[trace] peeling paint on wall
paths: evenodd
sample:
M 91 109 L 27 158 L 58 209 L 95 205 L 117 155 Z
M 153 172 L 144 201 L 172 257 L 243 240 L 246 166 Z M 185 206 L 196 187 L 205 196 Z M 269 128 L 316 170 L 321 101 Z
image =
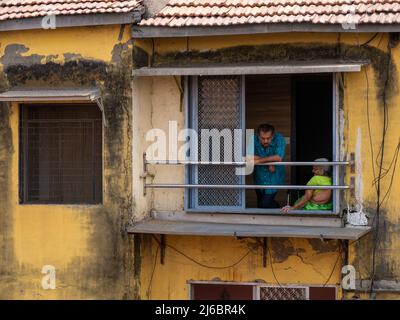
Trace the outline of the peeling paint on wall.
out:
M 0 299 L 7 299 L 8 294 L 12 294 L 12 284 L 16 276 L 16 268 L 15 253 L 13 245 L 14 241 L 13 226 L 13 220 L 11 208 L 10 187 L 12 178 L 11 161 L 14 151 L 10 122 L 10 108 L 4 103 L 0 102 L 0 184 L 3 188 L 0 188 L 0 278 L 3 283 L 3 286 L 10 291 L 0 290 Z
M 58 87 L 97 86 L 101 91 L 106 119 L 108 126 L 103 129 L 104 135 L 103 153 L 104 157 L 104 184 L 103 205 L 95 206 L 18 206 L 18 196 L 15 191 L 18 184 L 18 152 L 13 153 L 12 142 L 18 144 L 18 104 L 11 104 L 9 108 L 1 106 L 0 111 L 0 181 L 4 187 L 0 193 L 0 225 L 2 238 L 0 242 L 1 255 L 0 272 L 4 276 L 0 282 L 0 293 L 7 292 L 5 298 L 32 299 L 125 299 L 140 298 L 139 289 L 141 265 L 140 238 L 135 239 L 126 233 L 125 228 L 127 223 L 132 217 L 134 206 L 132 195 L 132 128 L 132 100 L 131 81 L 132 49 L 129 39 L 123 42 L 117 42 L 109 53 L 111 60 L 107 61 L 83 56 L 80 52 L 80 48 L 84 48 L 85 42 L 77 44 L 68 51 L 60 55 L 51 53 L 46 55 L 36 53 L 42 46 L 46 47 L 46 42 L 34 47 L 19 43 L 5 44 L 4 53 L 0 58 L 0 89 L 5 90 L 11 87 Z M 58 289 L 46 291 L 40 287 L 42 261 L 46 263 L 56 262 Z M 104 36 L 112 27 L 104 27 L 104 33 L 99 32 L 98 36 Z M 104 50 L 100 43 L 98 50 Z M 37 240 L 45 238 L 46 243 Z M 47 243 L 52 243 L 53 248 L 49 247 Z M 9 115 L 10 109 L 15 115 Z M 17 254 L 12 250 L 17 247 Z M 108 40 L 116 42 L 116 38 Z M 58 60 L 61 55 L 63 62 Z M 56 256 L 45 255 L 51 253 Z

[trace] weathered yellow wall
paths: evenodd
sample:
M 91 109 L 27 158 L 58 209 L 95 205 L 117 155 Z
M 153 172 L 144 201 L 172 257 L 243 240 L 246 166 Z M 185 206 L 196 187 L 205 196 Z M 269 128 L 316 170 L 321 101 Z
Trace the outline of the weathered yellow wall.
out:
M 379 74 L 385 70 L 385 63 L 378 66 L 369 65 L 363 68 L 361 72 L 344 74 L 341 120 L 342 155 L 348 159 L 351 152 L 356 153 L 356 200 L 347 193 L 343 201 L 353 206 L 358 201 L 363 204 L 366 212 L 374 215 L 377 197 L 373 182 L 372 160 L 367 122 L 367 91 L 371 125 L 372 146 L 376 157 L 379 149 L 383 117 L 382 99 L 378 97 L 378 90 L 382 90 L 385 77 Z M 213 54 L 223 61 L 229 61 L 236 49 L 242 46 L 256 47 L 267 45 L 300 45 L 304 47 L 315 45 L 334 47 L 345 55 L 365 50 L 378 57 L 375 63 L 387 54 L 388 34 L 379 34 L 366 48 L 362 44 L 371 38 L 374 34 L 283 34 L 161 39 L 155 39 L 154 65 L 183 64 L 189 61 L 203 63 L 202 57 Z M 217 277 L 221 280 L 250 282 L 260 279 L 271 284 L 276 284 L 270 265 L 263 269 L 260 247 L 235 267 L 222 270 L 216 270 L 200 267 L 167 246 L 165 265 L 160 265 L 159 258 L 155 260 L 157 244 L 151 237 L 144 237 L 142 253 L 143 263 L 147 268 L 142 270 L 141 285 L 141 296 L 154 299 L 169 298 L 188 299 L 187 280 L 211 280 Z M 290 239 L 273 239 L 272 252 L 275 274 L 280 283 L 324 284 L 329 277 L 338 256 L 338 247 L 333 240 L 327 245 L 314 240 Z M 386 224 L 379 227 L 381 239 L 377 252 L 377 279 L 397 280 L 400 275 L 399 260 L 399 201 L 396 195 L 399 191 L 400 185 L 395 174 L 391 194 L 383 205 L 381 217 Z M 214 266 L 228 265 L 238 260 L 246 251 L 253 240 L 236 240 L 232 238 L 184 237 L 167 236 L 166 242 L 200 262 Z M 168 119 L 183 121 L 183 117 L 179 112 L 179 91 L 172 78 L 154 78 L 146 79 L 139 88 L 147 87 L 137 94 L 142 95 L 142 108 L 151 110 L 149 125 L 155 128 L 166 128 Z M 397 89 L 399 58 L 399 46 L 392 50 L 394 67 L 387 92 L 390 116 L 385 149 L 384 167 L 388 169 L 399 140 L 400 98 Z M 356 267 L 357 279 L 369 279 L 371 270 L 371 237 L 367 236 L 359 242 L 350 243 L 349 262 Z M 183 197 L 180 191 L 153 191 L 147 197 L 149 210 L 181 210 L 183 206 Z M 176 169 L 150 166 L 152 172 L 157 174 L 153 182 L 165 182 L 184 183 L 184 173 Z M 340 284 L 340 269 L 344 262 L 340 259 L 328 283 Z M 383 195 L 388 190 L 393 170 L 389 171 L 381 185 Z M 147 40 L 140 40 L 134 44 L 151 54 L 151 43 Z M 346 169 L 345 182 L 350 184 L 350 169 Z M 173 60 L 177 53 L 187 60 Z M 156 263 L 152 282 L 151 278 L 154 263 Z M 354 294 L 348 292 L 347 297 L 351 298 Z M 378 297 L 388 297 L 382 293 Z
M 129 34 L 129 28 L 125 28 L 125 32 L 120 42 L 118 39 L 120 30 L 120 26 L 91 26 L 93 27 L 71 28 L 66 28 L 50 30 L 32 30 L 5 32 L 0 33 L 1 44 L 0 49 L 0 56 L 4 56 L 4 52 L 8 45 L 13 44 L 20 44 L 26 46 L 29 51 L 21 53 L 22 56 L 29 56 L 33 54 L 46 56 L 41 62 L 43 63 L 49 60 L 60 63 L 65 61 L 65 54 L 77 54 L 84 58 L 96 59 L 108 62 L 112 60 L 112 52 L 116 44 L 126 42 L 130 39 Z
M 130 60 L 123 55 L 129 55 L 130 41 L 130 28 L 126 28 L 123 37 L 119 40 L 120 26 L 23 31 L 0 33 L 0 88 L 4 89 L 11 86 L 62 86 L 67 82 L 77 86 L 98 85 L 106 95 L 104 101 L 108 126 L 103 131 L 104 140 L 103 205 L 20 205 L 18 198 L 19 110 L 17 103 L 1 105 L 2 123 L 0 133 L 1 190 L 0 195 L 0 250 L 0 298 L 13 299 L 112 299 L 135 298 L 137 283 L 133 281 L 135 243 L 123 230 L 133 211 L 131 176 L 131 140 L 130 111 L 131 107 Z M 43 275 L 41 271 L 44 265 L 53 265 L 56 269 L 56 290 L 44 290 L 41 285 Z M 16 64 L 26 69 L 22 75 L 12 69 Z
M 149 270 L 142 270 L 141 287 L 141 297 L 149 299 L 189 299 L 188 280 L 252 282 L 262 282 L 273 285 L 282 284 L 337 285 L 340 281 L 340 261 L 335 265 L 339 256 L 335 251 L 337 244 L 335 240 L 324 243 L 317 239 L 311 241 L 300 239 L 273 239 L 269 241 L 270 252 L 267 256 L 267 267 L 263 267 L 263 261 L 262 246 L 253 239 L 236 240 L 230 237 L 196 237 L 166 236 L 166 243 L 171 246 L 206 266 L 200 266 L 169 247 L 166 248 L 165 263 L 160 264 L 160 252 L 158 251 L 157 260 L 154 259 L 157 251 L 157 242 L 149 237 L 145 238 L 143 250 L 144 256 L 142 262 Z M 228 267 L 236 263 L 250 251 L 250 253 L 239 263 L 233 267 Z M 274 275 L 271 268 L 271 256 L 273 265 Z M 338 297 L 342 296 L 339 289 Z M 154 275 L 152 271 L 154 265 Z M 217 267 L 227 267 L 222 269 Z
M 356 175 L 359 182 L 356 194 L 361 192 L 362 202 L 366 211 L 373 214 L 376 210 L 377 195 L 373 182 L 378 175 L 380 158 L 379 153 L 382 138 L 383 118 L 383 102 L 382 95 L 378 93 L 379 88 L 376 84 L 376 74 L 368 66 L 361 73 L 347 74 L 345 80 L 344 101 L 347 124 L 345 134 L 347 138 L 346 148 L 348 152 L 356 152 L 356 159 L 358 163 L 359 171 Z M 400 200 L 398 196 L 400 189 L 398 170 L 399 164 L 395 165 L 395 152 L 400 140 L 399 130 L 400 126 L 400 98 L 398 90 L 400 59 L 400 49 L 398 45 L 392 49 L 392 61 L 393 65 L 390 70 L 393 79 L 389 80 L 387 87 L 388 128 L 386 133 L 383 172 L 389 171 L 381 181 L 381 212 L 379 220 L 376 270 L 377 280 L 399 279 L 400 273 L 400 239 L 399 218 Z M 371 235 L 350 247 L 350 257 L 354 258 L 353 262 L 361 278 L 369 278 L 374 240 Z M 387 52 L 388 37 L 385 35 L 381 40 L 379 48 Z M 369 134 L 367 104 L 368 102 L 369 108 L 370 128 L 371 132 Z M 376 296 L 383 299 L 391 295 L 382 293 Z M 390 296 L 398 299 L 398 295 L 393 294 Z M 375 40 L 372 44 L 377 44 L 380 40 Z
M 216 269 L 201 267 L 171 249 L 167 247 L 164 266 L 160 264 L 160 251 L 156 261 L 157 244 L 156 240 L 150 236 L 143 236 L 141 289 L 140 294 L 143 299 L 188 299 L 188 280 L 211 280 L 217 278 L 223 281 L 235 281 L 252 282 L 261 279 L 270 284 L 276 284 L 269 262 L 267 268 L 263 267 L 261 246 L 252 239 L 239 240 L 227 237 L 186 237 L 166 236 L 166 243 L 172 246 L 200 262 L 210 266 L 227 266 L 236 262 L 251 249 L 250 254 L 234 268 Z M 338 246 L 336 241 L 323 242 L 319 239 L 310 241 L 299 239 L 273 239 L 271 243 L 271 254 L 273 258 L 275 275 L 280 283 L 303 284 L 321 284 L 336 285 L 339 281 L 340 273 L 339 262 L 334 269 L 338 256 Z M 141 139 L 144 139 L 145 132 L 151 128 L 159 128 L 168 133 L 168 121 L 178 121 L 178 130 L 184 127 L 184 116 L 179 107 L 179 90 L 173 77 L 154 78 L 139 78 L 134 81 L 137 86 L 135 92 L 139 95 L 134 97 L 134 109 L 141 108 L 140 117 L 141 121 L 137 122 Z M 138 221 L 144 213 L 152 211 L 183 211 L 184 202 L 183 191 L 179 189 L 149 189 L 145 198 L 141 192 L 142 188 L 138 188 L 140 192 L 135 193 L 136 202 L 142 204 L 144 209 L 140 216 L 135 210 L 135 217 Z M 182 166 L 155 166 L 149 165 L 149 171 L 155 175 L 155 179 L 147 178 L 148 183 L 184 183 L 184 171 Z M 140 149 L 136 144 L 133 158 L 140 159 L 150 143 L 140 142 Z M 133 165 L 139 173 L 142 166 L 142 161 Z M 150 283 L 154 263 L 156 263 L 153 279 Z M 137 181 L 134 185 L 141 182 Z
M 267 269 L 262 266 L 261 247 L 252 239 L 244 239 L 205 237 L 166 237 L 167 243 L 200 262 L 212 266 L 221 266 L 233 264 L 251 248 L 251 253 L 235 267 L 220 270 L 201 267 L 167 247 L 164 266 L 155 258 L 157 243 L 149 236 L 143 236 L 140 257 L 137 243 L 132 242 L 123 230 L 133 209 L 135 221 L 144 218 L 151 209 L 164 210 L 183 210 L 183 192 L 175 190 L 153 190 L 144 198 L 140 176 L 143 172 L 142 155 L 148 144 L 143 139 L 149 128 L 168 128 L 168 120 L 176 120 L 183 129 L 184 113 L 180 111 L 180 92 L 173 77 L 133 79 L 133 108 L 130 116 L 129 97 L 114 104 L 114 96 L 106 101 L 107 110 L 116 105 L 123 116 L 122 120 L 107 112 L 111 127 L 105 130 L 104 204 L 99 206 L 23 206 L 18 204 L 18 109 L 16 104 L 1 110 L 2 123 L 0 127 L 0 181 L 2 188 L 0 195 L 1 260 L 0 265 L 0 297 L 33 299 L 72 298 L 124 298 L 139 297 L 135 291 L 139 288 L 141 298 L 188 298 L 187 280 L 200 280 L 251 281 L 260 280 L 270 283 L 314 284 L 339 284 L 341 260 L 337 264 L 338 248 L 336 241 L 322 242 L 318 240 L 290 239 L 270 239 L 274 278 L 269 255 Z M 60 65 L 73 61 L 84 60 L 99 63 L 118 65 L 122 61 L 119 53 L 130 48 L 129 29 L 125 30 L 123 39 L 118 42 L 119 26 L 0 33 L 0 69 L 4 71 L 10 62 L 3 57 L 15 58 L 28 65 L 53 61 Z M 374 154 L 378 153 L 382 123 L 382 104 L 376 93 L 379 86 L 376 70 L 369 66 L 361 73 L 344 74 L 344 124 L 343 131 L 345 155 L 360 150 L 356 157 L 360 160 L 358 169 L 359 187 L 357 191 L 366 209 L 373 213 L 376 196 L 372 182 L 373 178 L 366 113 L 366 73 L 369 80 L 369 106 Z M 371 38 L 372 34 L 300 34 L 293 35 L 275 34 L 267 35 L 202 38 L 155 40 L 156 52 L 160 54 L 187 50 L 215 50 L 243 45 L 309 43 L 338 44 L 359 45 Z M 385 222 L 378 257 L 378 275 L 383 278 L 399 278 L 398 200 L 395 196 L 400 186 L 395 176 L 390 198 L 384 203 L 382 217 Z M 387 136 L 384 167 L 389 167 L 398 139 L 399 118 L 398 94 L 395 87 L 389 97 L 390 123 Z M 350 247 L 350 262 L 355 264 L 359 278 L 368 278 L 371 250 L 370 239 L 366 238 Z M 100 79 L 96 83 L 109 93 L 115 91 L 115 95 L 128 95 L 126 85 L 128 68 L 125 64 L 124 71 L 117 69 L 108 80 Z M 156 174 L 154 182 L 184 182 L 184 172 L 180 167 L 159 167 L 149 169 Z M 57 290 L 43 290 L 40 285 L 42 277 L 41 270 L 43 264 L 53 264 L 57 270 Z M 388 38 L 377 36 L 369 45 L 385 52 Z M 5 75 L 0 72 L 0 89 L 11 85 Z M 49 84 L 44 77 L 27 81 L 23 84 Z M 394 65 L 399 66 L 399 47 L 392 49 Z M 391 173 L 381 182 L 384 195 L 390 183 Z M 138 41 L 139 46 L 148 49 L 152 47 L 148 42 Z M 15 43 L 20 50 L 5 50 Z M 155 260 L 151 290 L 148 290 Z M 141 264 L 140 273 L 132 266 Z M 133 135 L 133 149 L 131 145 L 131 131 Z M 347 171 L 346 182 L 351 177 Z M 18 83 L 21 79 L 11 79 Z

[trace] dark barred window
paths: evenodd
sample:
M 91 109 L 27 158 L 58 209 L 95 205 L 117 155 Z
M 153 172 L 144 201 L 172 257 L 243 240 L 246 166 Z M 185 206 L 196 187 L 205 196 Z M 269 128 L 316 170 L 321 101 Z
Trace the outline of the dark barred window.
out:
M 72 104 L 64 105 L 44 104 L 42 105 L 22 105 L 20 111 L 20 202 L 36 204 L 97 204 L 102 202 L 102 113 L 96 105 L 89 104 L 81 105 Z

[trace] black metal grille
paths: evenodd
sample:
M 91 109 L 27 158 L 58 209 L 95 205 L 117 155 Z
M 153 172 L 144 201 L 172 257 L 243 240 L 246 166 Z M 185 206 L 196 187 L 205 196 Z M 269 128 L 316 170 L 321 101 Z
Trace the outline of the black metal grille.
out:
M 20 202 L 25 203 L 81 204 L 93 204 L 102 202 L 102 114 L 96 105 L 22 105 L 21 109 L 20 142 Z
M 306 288 L 300 287 L 260 287 L 260 300 L 306 300 L 307 298 L 307 292 Z
M 200 141 L 198 153 L 201 161 L 233 161 L 232 156 L 240 146 L 234 144 L 233 133 L 233 129 L 241 129 L 241 81 L 239 76 L 210 76 L 206 77 L 199 77 L 198 86 L 198 120 L 199 140 L 201 137 L 201 129 L 207 129 L 209 130 L 216 129 L 220 131 L 226 129 L 232 130 L 232 141 L 230 147 L 232 154 L 229 159 L 225 159 L 225 145 L 227 141 L 221 139 L 220 148 L 218 152 L 219 159 L 212 158 L 212 154 L 217 150 L 211 150 L 212 143 L 209 144 L 208 159 L 206 159 L 202 153 L 202 144 L 204 148 L 205 141 Z M 198 184 L 217 184 L 235 185 L 240 184 L 241 177 L 235 174 L 235 168 L 231 166 L 217 165 L 200 165 L 198 168 Z M 198 205 L 203 206 L 240 206 L 242 202 L 242 193 L 240 190 L 218 189 L 199 189 L 198 194 Z

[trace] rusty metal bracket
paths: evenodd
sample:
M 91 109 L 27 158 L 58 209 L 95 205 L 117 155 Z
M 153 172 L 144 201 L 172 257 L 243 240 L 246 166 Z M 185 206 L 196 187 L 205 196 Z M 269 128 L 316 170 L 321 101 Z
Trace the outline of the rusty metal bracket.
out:
M 353 152 L 351 153 L 350 154 L 350 170 L 352 174 L 356 173 L 355 164 L 355 153 Z
M 350 194 L 351 198 L 355 198 L 355 177 L 353 176 L 351 177 L 350 178 Z
M 146 158 L 146 154 L 144 151 L 142 160 L 143 162 L 143 172 L 140 176 L 141 180 L 142 178 L 143 186 L 143 196 L 146 196 L 146 178 L 149 177 L 154 178 L 155 175 L 149 172 L 148 169 Z
M 267 257 L 268 249 L 267 238 L 264 237 L 263 240 L 263 258 L 262 256 L 263 260 L 263 267 L 266 268 L 267 266 Z
M 165 235 L 162 234 L 160 240 L 160 263 L 163 265 L 165 261 L 165 256 L 166 242 Z

